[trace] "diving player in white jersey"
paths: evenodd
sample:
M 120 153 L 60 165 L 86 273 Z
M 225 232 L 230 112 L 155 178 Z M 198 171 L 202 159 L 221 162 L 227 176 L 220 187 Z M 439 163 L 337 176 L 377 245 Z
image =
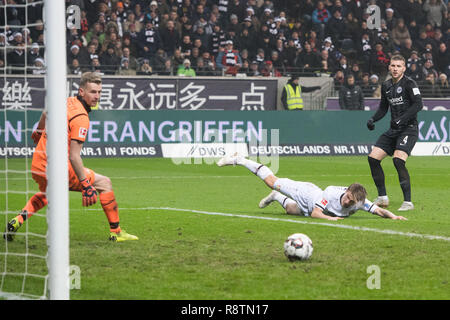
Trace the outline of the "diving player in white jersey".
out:
M 226 156 L 220 159 L 216 164 L 220 167 L 230 165 L 239 165 L 245 167 L 264 181 L 267 186 L 273 190 L 269 195 L 260 201 L 259 206 L 261 208 L 268 206 L 271 202 L 276 201 L 280 203 L 288 214 L 301 215 L 330 220 L 339 220 L 349 216 L 359 210 L 363 210 L 382 217 L 397 220 L 408 220 L 404 217 L 395 215 L 391 212 L 378 206 L 367 200 L 367 193 L 364 187 L 360 184 L 356 183 L 352 184 L 348 187 L 330 186 L 323 190 L 312 183 L 296 181 L 289 179 L 276 177 L 268 167 L 239 155 L 235 154 L 230 156 Z

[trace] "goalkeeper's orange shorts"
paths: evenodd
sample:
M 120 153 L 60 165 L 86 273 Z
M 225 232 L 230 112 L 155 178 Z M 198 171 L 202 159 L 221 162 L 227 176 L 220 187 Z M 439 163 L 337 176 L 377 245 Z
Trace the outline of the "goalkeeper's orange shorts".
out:
M 81 192 L 82 188 L 81 184 L 73 169 L 71 165 L 69 165 L 69 190 L 72 191 L 77 191 Z M 47 184 L 47 179 L 45 175 L 38 174 L 36 173 L 32 173 L 32 177 L 38 185 L 40 191 L 45 193 L 46 192 Z M 87 168 L 85 168 L 85 173 L 87 180 L 88 178 L 92 185 L 93 184 L 95 180 L 95 173 L 94 171 Z

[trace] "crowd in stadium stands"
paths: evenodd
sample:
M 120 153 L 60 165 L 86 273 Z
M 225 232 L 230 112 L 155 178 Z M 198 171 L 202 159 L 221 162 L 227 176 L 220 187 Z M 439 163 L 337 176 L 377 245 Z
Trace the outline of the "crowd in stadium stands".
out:
M 379 97 L 380 83 L 386 78 L 390 56 L 400 52 L 407 60 L 407 74 L 421 84 L 423 97 L 450 97 L 449 79 L 450 73 L 450 17 L 448 0 L 276 0 L 103 0 L 66 0 L 66 6 L 75 5 L 81 9 L 80 27 L 69 29 L 67 35 L 67 52 L 68 74 L 77 74 L 91 70 L 99 71 L 106 75 L 159 75 L 214 76 L 245 74 L 249 76 L 317 76 L 326 74 L 333 77 L 336 91 L 345 83 L 347 75 L 353 74 L 365 97 Z M 8 0 L 9 6 L 1 8 L 0 21 L 2 26 L 7 25 L 0 35 L 0 68 L 29 65 L 33 73 L 44 72 L 42 5 L 29 0 L 27 9 L 13 4 L 24 4 L 26 0 Z M 371 16 L 366 10 L 369 5 L 378 5 L 381 17 L 379 28 L 371 28 Z M 8 73 L 24 73 L 20 68 L 9 68 Z M 14 26 L 25 24 L 30 26 L 20 29 Z M 8 44 L 14 48 L 7 49 Z

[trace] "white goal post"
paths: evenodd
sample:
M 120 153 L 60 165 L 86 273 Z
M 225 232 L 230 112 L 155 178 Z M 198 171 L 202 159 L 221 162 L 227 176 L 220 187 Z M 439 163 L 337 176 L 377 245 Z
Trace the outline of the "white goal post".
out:
M 44 0 L 45 41 L 46 53 L 45 59 L 47 63 L 46 82 L 47 129 L 48 138 L 47 149 L 48 165 L 47 169 L 48 185 L 47 189 L 48 207 L 47 211 L 48 231 L 47 243 L 48 243 L 49 298 L 53 300 L 70 300 L 69 277 L 69 217 L 68 208 L 69 204 L 68 185 L 68 158 L 66 91 L 66 34 L 65 1 Z

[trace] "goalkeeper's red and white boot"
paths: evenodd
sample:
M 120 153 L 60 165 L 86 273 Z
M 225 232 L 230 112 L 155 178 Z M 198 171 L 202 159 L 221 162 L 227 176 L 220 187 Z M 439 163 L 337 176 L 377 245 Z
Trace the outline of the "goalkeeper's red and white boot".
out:
M 220 167 L 230 165 L 236 165 L 238 160 L 239 159 L 243 157 L 241 156 L 237 153 L 237 152 L 232 155 L 229 155 L 225 156 L 218 160 L 217 165 Z
M 259 204 L 259 208 L 264 208 L 266 207 L 275 200 L 275 196 L 278 192 L 279 191 L 273 190 L 270 194 L 261 200 Z
M 387 208 L 389 205 L 389 200 L 388 196 L 378 196 L 374 201 L 373 203 L 379 207 L 383 208 Z

